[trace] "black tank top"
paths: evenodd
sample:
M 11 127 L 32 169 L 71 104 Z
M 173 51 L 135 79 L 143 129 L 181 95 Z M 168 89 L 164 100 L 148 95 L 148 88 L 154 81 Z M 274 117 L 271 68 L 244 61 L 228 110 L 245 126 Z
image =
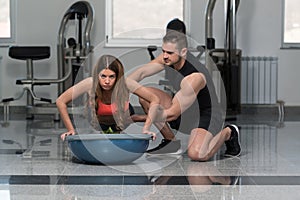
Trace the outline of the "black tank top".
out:
M 165 67 L 166 71 L 166 77 L 171 84 L 173 88 L 176 92 L 180 90 L 180 84 L 183 78 L 193 73 L 203 73 L 206 79 L 207 84 L 205 86 L 202 90 L 200 90 L 197 96 L 197 101 L 195 101 L 193 105 L 188 109 L 187 108 L 186 113 L 189 109 L 190 111 L 195 112 L 196 105 L 199 110 L 200 110 L 200 113 L 204 113 L 206 111 L 211 111 L 212 107 L 212 105 L 215 106 L 219 106 L 218 104 L 218 100 L 213 82 L 211 77 L 206 67 L 198 61 L 198 59 L 189 52 L 188 52 L 186 60 L 183 67 L 178 71 L 174 70 L 173 66 L 169 67 Z

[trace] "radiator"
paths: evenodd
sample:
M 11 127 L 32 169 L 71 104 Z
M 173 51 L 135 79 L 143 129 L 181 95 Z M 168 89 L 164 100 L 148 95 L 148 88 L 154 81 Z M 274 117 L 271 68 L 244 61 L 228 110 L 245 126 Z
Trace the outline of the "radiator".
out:
M 241 76 L 241 104 L 276 104 L 277 100 L 278 73 L 278 57 L 242 57 Z

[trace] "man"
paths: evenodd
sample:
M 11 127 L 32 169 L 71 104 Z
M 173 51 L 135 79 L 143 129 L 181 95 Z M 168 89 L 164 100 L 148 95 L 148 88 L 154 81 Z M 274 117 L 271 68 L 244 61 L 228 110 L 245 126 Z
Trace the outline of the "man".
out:
M 162 90 L 155 88 L 148 88 L 160 98 L 160 104 L 164 108 L 160 118 L 164 118 L 169 123 L 171 127 L 186 133 L 189 132 L 190 134 L 188 146 L 188 155 L 192 160 L 207 161 L 216 153 L 225 142 L 227 148 L 225 154 L 227 156 L 239 156 L 241 151 L 239 140 L 239 131 L 237 126 L 233 125 L 228 125 L 223 129 L 223 122 L 221 110 L 218 101 L 213 83 L 208 71 L 187 49 L 187 40 L 185 35 L 176 31 L 168 31 L 163 39 L 162 52 L 156 59 L 136 70 L 127 77 L 138 82 L 149 76 L 153 75 L 160 72 L 165 69 L 168 70 L 166 77 L 171 83 L 176 92 L 171 96 Z M 163 142 L 157 147 L 148 152 L 153 154 L 170 153 L 180 153 L 180 141 L 177 141 L 167 123 L 163 123 L 156 121 L 156 125 L 164 137 Z M 148 112 L 149 104 L 146 100 L 140 98 L 140 102 L 146 113 Z
M 166 28 L 167 33 L 170 29 L 172 31 L 177 31 L 182 33 L 185 34 L 186 34 L 186 27 L 183 21 L 179 20 L 178 18 L 175 18 L 169 22 L 166 27 Z

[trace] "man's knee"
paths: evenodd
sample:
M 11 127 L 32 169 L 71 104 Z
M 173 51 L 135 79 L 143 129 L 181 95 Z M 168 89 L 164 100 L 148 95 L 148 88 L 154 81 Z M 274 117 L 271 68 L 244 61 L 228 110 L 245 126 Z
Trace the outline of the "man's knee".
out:
M 208 153 L 206 152 L 204 152 L 198 149 L 189 148 L 188 151 L 188 157 L 193 160 L 198 161 L 208 161 L 209 159 Z
M 191 133 L 189 145 L 188 150 L 188 155 L 192 160 L 203 161 L 208 161 L 210 158 L 211 157 L 211 153 L 209 149 L 209 144 L 213 137 L 213 135 L 209 132 L 206 130 L 202 128 L 195 128 L 197 129 L 193 129 Z

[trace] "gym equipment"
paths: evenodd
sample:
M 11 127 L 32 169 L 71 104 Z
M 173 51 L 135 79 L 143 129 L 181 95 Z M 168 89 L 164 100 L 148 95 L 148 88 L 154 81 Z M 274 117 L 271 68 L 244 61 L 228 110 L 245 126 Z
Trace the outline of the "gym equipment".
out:
M 58 70 L 58 76 L 54 79 L 35 79 L 33 71 L 33 60 L 38 60 L 45 59 L 50 57 L 50 47 L 46 46 L 13 46 L 9 48 L 9 56 L 14 59 L 25 60 L 27 61 L 26 68 L 27 66 L 27 75 L 26 79 L 21 79 L 16 81 L 16 85 L 23 85 L 23 91 L 21 95 L 15 98 L 6 98 L 1 101 L 6 104 L 6 108 L 8 106 L 8 102 L 20 99 L 27 90 L 27 118 L 32 118 L 34 114 L 54 114 L 55 120 L 59 120 L 59 113 L 55 104 L 52 104 L 50 99 L 37 97 L 34 92 L 34 86 L 43 85 L 58 84 L 58 96 L 67 89 L 74 84 L 76 76 L 82 77 L 84 72 L 84 68 L 87 63 L 85 62 L 88 58 L 89 53 L 92 51 L 92 47 L 90 43 L 90 33 L 93 23 L 94 15 L 93 9 L 89 2 L 83 1 L 78 1 L 69 8 L 64 15 L 59 28 L 57 50 L 57 58 L 58 62 L 57 66 Z M 67 30 L 71 30 L 72 24 L 75 25 L 75 35 L 76 39 L 71 37 L 67 40 L 65 37 L 67 36 Z M 48 102 L 39 105 L 34 103 L 34 100 Z M 69 24 L 70 20 L 75 23 Z
M 34 104 L 34 100 L 47 102 L 51 104 L 51 99 L 41 98 L 43 97 L 38 97 L 35 95 L 34 88 L 35 85 L 48 85 L 51 83 L 35 83 L 33 65 L 33 61 L 35 60 L 39 60 L 46 59 L 50 57 L 50 47 L 46 46 L 13 46 L 9 48 L 9 56 L 14 59 L 22 60 L 26 60 L 26 66 L 27 70 L 26 79 L 20 79 L 16 80 L 16 84 L 18 85 L 22 85 L 23 89 L 22 93 L 18 96 L 14 98 L 7 98 L 2 100 L 3 103 L 6 103 L 5 108 L 6 106 L 9 110 L 8 106 L 10 105 L 8 103 L 11 101 L 19 100 L 25 93 L 27 90 L 27 106 L 28 106 L 32 107 Z M 28 114 L 27 118 L 31 118 L 33 116 L 29 115 Z M 8 113 L 4 114 L 8 116 Z
M 88 58 L 89 53 L 92 52 L 93 47 L 91 46 L 90 37 L 90 32 L 93 24 L 94 18 L 94 12 L 92 7 L 89 2 L 83 1 L 78 1 L 71 6 L 65 13 L 63 18 L 59 29 L 57 50 L 58 54 L 58 77 L 62 78 L 69 74 L 66 66 L 70 63 L 69 59 L 71 59 L 72 68 L 72 72 L 65 81 L 60 81 L 58 85 L 58 96 L 62 93 L 67 89 L 74 84 L 75 79 L 78 74 L 80 68 Z M 70 37 L 67 41 L 66 45 L 66 30 L 68 26 L 70 20 L 74 20 L 75 24 L 75 34 L 76 38 Z M 85 25 L 85 27 L 82 26 Z
M 20 149 L 16 150 L 15 154 L 21 154 L 25 151 L 22 146 L 19 142 L 12 140 L 8 140 L 4 139 L 1 141 L 5 144 L 13 145 L 17 145 L 19 148 Z
M 40 141 L 36 141 L 30 146 L 32 147 L 30 147 L 23 152 L 22 157 L 23 158 L 31 158 L 35 156 L 42 155 L 43 155 L 43 154 L 47 156 L 48 154 L 49 156 L 49 152 L 48 151 L 44 152 L 43 151 L 39 152 L 40 151 L 34 151 L 34 148 L 36 144 L 43 145 L 50 145 L 52 141 L 52 139 L 45 139 Z
M 239 114 L 241 109 L 241 60 L 242 54 L 240 49 L 236 49 L 236 14 L 240 1 L 241 0 L 225 0 L 225 8 L 227 8 L 225 15 L 225 24 L 226 24 L 224 49 L 216 49 L 212 31 L 213 27 L 213 12 L 216 0 L 209 0 L 206 8 L 205 19 L 205 38 L 206 66 L 212 74 L 214 64 L 216 65 L 219 71 L 223 81 L 225 89 L 225 95 L 220 88 L 220 94 L 221 98 L 226 95 L 227 105 L 227 116 Z
M 149 45 L 147 48 L 151 61 L 152 60 L 156 59 L 155 58 L 154 54 L 152 53 L 157 50 L 157 46 L 153 45 Z
M 147 149 L 149 145 L 149 141 L 152 137 L 151 135 L 143 134 L 129 134 L 125 133 L 117 134 L 104 134 L 94 133 L 92 134 L 81 134 L 69 136 L 66 137 L 66 140 L 71 151 L 77 159 L 83 162 L 88 163 L 109 165 L 120 164 L 128 164 L 141 157 Z

